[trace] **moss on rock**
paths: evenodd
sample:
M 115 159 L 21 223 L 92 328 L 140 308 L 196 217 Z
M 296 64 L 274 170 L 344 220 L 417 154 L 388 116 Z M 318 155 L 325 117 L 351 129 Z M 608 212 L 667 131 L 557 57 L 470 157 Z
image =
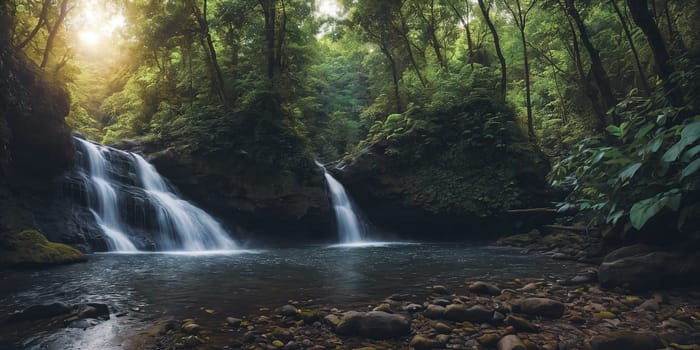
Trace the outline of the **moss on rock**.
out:
M 42 233 L 36 230 L 31 229 L 7 235 L 0 240 L 0 265 L 14 266 L 23 265 L 65 264 L 86 261 L 86 257 L 78 250 L 67 245 L 48 241 Z

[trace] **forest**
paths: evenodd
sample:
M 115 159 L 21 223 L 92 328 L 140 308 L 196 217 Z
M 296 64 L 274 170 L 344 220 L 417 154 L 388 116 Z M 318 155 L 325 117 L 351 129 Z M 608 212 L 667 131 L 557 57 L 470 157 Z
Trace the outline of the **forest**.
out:
M 1 289 L 0 348 L 32 348 L 19 342 L 38 330 L 56 329 L 47 319 L 72 315 L 67 330 L 76 322 L 130 312 L 118 327 L 128 333 L 137 329 L 131 315 L 163 303 L 182 323 L 167 323 L 155 343 L 128 343 L 130 348 L 203 348 L 225 344 L 234 348 L 369 348 L 550 349 L 630 349 L 696 349 L 700 343 L 697 280 L 700 264 L 700 0 L 9 0 L 0 2 L 0 268 L 17 287 Z M 74 294 L 72 310 L 10 313 L 38 302 L 16 296 L 27 289 L 40 296 L 50 284 L 34 282 L 20 269 L 88 260 L 45 275 L 58 280 L 86 279 L 97 295 L 113 294 L 92 276 L 102 267 L 131 276 L 131 266 L 171 268 L 194 305 L 179 304 L 177 295 L 120 297 L 101 315 L 101 300 Z M 197 273 L 225 274 L 222 290 L 265 290 L 265 297 L 243 291 L 240 308 L 227 306 L 224 294 L 199 295 L 214 281 L 199 281 Z M 237 252 L 232 260 L 169 260 L 171 256 L 93 254 L 97 252 Z M 69 332 L 46 341 L 60 348 L 111 348 L 112 343 L 75 342 Z M 374 302 L 396 291 L 412 294 L 408 284 L 430 294 Z M 151 289 L 170 283 L 160 271 L 150 271 Z M 524 248 L 532 266 L 509 272 Z M 113 278 L 107 284 L 120 290 L 147 288 Z M 338 254 L 306 244 L 344 243 Z M 373 279 L 374 275 L 406 277 L 404 283 Z M 375 311 L 348 315 L 369 302 Z M 328 294 L 318 289 L 327 284 L 342 286 Z M 478 298 L 509 305 L 506 312 Z M 259 317 L 274 308 L 274 322 Z M 364 339 L 390 339 L 388 343 L 364 343 Z M 555 339 L 567 326 L 578 330 Z M 252 276 L 232 274 L 242 268 Z M 208 298 L 220 306 L 202 305 Z M 515 250 L 504 253 L 493 245 Z M 417 256 L 428 260 L 401 260 Z

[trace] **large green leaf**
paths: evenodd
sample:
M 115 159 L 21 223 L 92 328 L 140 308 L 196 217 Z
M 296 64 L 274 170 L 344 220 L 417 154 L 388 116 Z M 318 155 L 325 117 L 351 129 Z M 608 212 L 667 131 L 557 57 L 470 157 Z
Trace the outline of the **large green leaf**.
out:
M 683 169 L 681 176 L 682 179 L 686 177 L 691 175 L 700 169 L 700 158 L 698 158 Z
M 640 163 L 635 163 L 629 166 L 621 172 L 618 176 L 618 180 L 622 182 L 624 182 L 632 178 L 636 173 L 642 165 L 641 161 Z
M 684 127 L 681 133 L 681 137 L 679 141 L 666 151 L 662 158 L 664 162 L 672 162 L 678 159 L 678 158 L 681 153 L 687 146 L 691 145 L 700 138 L 700 121 L 698 122 L 690 123 Z
M 638 230 L 642 228 L 646 223 L 650 219 L 660 212 L 664 207 L 668 207 L 676 212 L 679 209 L 681 200 L 681 192 L 676 189 L 659 194 L 653 197 L 638 201 L 634 204 L 630 210 L 630 221 L 633 227 Z

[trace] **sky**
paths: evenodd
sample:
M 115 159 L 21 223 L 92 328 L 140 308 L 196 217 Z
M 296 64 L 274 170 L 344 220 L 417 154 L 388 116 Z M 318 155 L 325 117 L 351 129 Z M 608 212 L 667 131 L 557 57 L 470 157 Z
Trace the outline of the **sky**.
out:
M 325 16 L 337 17 L 339 13 L 342 9 L 342 7 L 337 0 L 316 0 L 316 9 L 318 17 Z

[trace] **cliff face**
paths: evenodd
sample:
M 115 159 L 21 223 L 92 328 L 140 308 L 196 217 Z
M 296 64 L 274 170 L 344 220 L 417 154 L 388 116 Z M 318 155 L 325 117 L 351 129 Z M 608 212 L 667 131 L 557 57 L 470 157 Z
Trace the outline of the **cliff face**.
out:
M 63 173 L 72 166 L 75 151 L 70 131 L 64 120 L 69 111 L 69 95 L 63 87 L 49 80 L 43 72 L 21 52 L 8 45 L 5 39 L 0 37 L 0 250 L 3 257 L 11 256 L 23 231 L 40 229 L 53 241 L 62 240 L 59 236 L 66 232 L 67 225 L 60 231 L 54 231 L 49 223 L 64 222 L 63 216 L 72 216 L 61 195 Z M 22 249 L 32 251 L 32 260 L 25 263 L 42 264 L 42 257 L 47 257 L 46 263 L 71 260 L 56 256 L 56 252 L 80 253 L 70 248 L 47 244 L 43 239 L 23 240 Z M 23 260 L 10 263 L 23 264 Z M 36 237 L 42 236 L 37 232 Z
M 326 186 L 322 171 L 309 158 L 307 164 L 296 171 L 273 171 L 252 162 L 244 161 L 232 161 L 226 158 L 216 159 L 192 154 L 186 150 L 165 146 L 156 142 L 143 142 L 126 140 L 113 145 L 117 148 L 144 154 L 163 176 L 167 178 L 183 195 L 222 221 L 236 233 L 236 238 L 245 241 L 272 244 L 292 244 L 307 241 L 329 241 L 335 239 L 334 218 L 326 191 Z
M 529 219 L 513 217 L 507 210 L 547 205 L 552 198 L 545 180 L 549 165 L 542 153 L 519 132 L 512 111 L 487 99 L 471 99 L 459 106 L 446 110 L 389 116 L 382 124 L 377 124 L 364 149 L 339 163 L 332 171 L 371 220 L 383 229 L 414 238 L 457 240 L 487 238 L 524 229 L 530 224 Z

